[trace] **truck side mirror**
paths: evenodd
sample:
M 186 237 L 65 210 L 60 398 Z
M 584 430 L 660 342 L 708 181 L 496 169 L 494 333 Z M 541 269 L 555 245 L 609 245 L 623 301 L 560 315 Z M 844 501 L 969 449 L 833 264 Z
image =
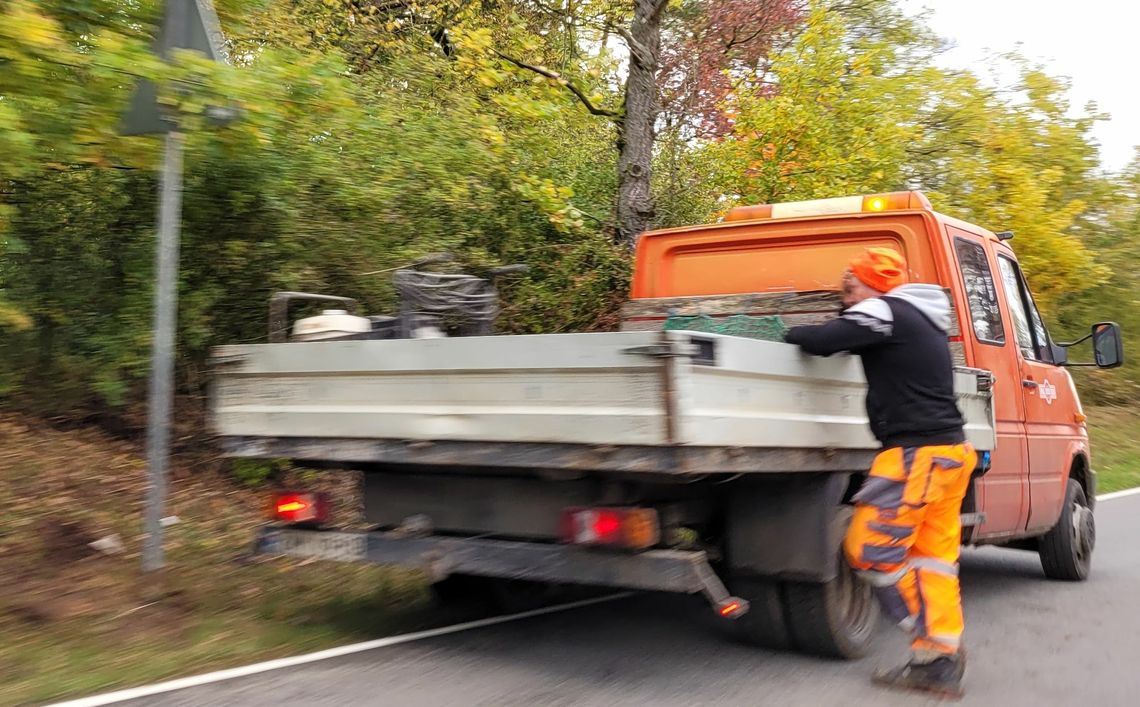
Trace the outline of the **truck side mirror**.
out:
M 1112 322 L 1101 322 L 1092 326 L 1091 331 L 1095 360 L 1097 367 L 1106 369 L 1120 367 L 1124 361 L 1123 346 L 1121 332 L 1119 325 Z

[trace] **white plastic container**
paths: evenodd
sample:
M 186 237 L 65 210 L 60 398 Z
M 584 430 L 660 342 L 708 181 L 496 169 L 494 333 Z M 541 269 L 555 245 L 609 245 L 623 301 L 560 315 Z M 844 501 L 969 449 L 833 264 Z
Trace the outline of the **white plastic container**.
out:
M 371 331 L 371 323 L 369 319 L 349 314 L 344 310 L 324 310 L 321 315 L 302 319 L 296 321 L 293 328 L 293 341 L 318 341 L 338 338 L 350 335 L 365 333 Z

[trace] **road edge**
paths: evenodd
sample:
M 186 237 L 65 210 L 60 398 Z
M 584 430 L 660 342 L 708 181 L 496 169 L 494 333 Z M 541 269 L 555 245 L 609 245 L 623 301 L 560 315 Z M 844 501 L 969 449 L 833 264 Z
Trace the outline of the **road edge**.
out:
M 631 596 L 631 591 L 613 594 L 512 614 L 498 616 L 336 647 L 301 655 L 272 660 L 121 690 L 52 704 L 48 707 L 98 707 L 252 675 L 391 646 L 562 612 L 613 601 Z
M 1096 498 L 1098 502 L 1140 494 L 1140 487 L 1136 487 L 1134 488 L 1126 489 L 1107 493 L 1098 495 Z
M 443 627 L 356 643 L 292 657 L 278 659 L 151 684 L 53 704 L 48 707 L 100 707 L 155 695 L 309 663 L 380 648 L 432 638 L 575 609 L 616 600 L 630 596 L 632 592 L 624 592 L 602 597 L 594 598 L 513 614 L 487 618 Z M 1097 501 L 1102 502 L 1140 494 L 1140 487 L 1097 495 Z

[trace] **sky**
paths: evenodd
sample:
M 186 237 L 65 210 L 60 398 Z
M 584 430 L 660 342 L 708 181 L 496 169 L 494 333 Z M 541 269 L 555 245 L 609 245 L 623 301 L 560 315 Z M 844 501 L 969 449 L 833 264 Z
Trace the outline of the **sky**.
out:
M 1099 144 L 1102 167 L 1112 171 L 1120 170 L 1133 158 L 1135 146 L 1140 145 L 1140 21 L 1140 2 L 1133 0 L 913 0 L 902 0 L 902 5 L 911 15 L 928 8 L 927 24 L 938 35 L 956 45 L 938 61 L 945 66 L 970 69 L 982 76 L 989 74 L 989 55 L 1016 50 L 1032 61 L 1043 63 L 1051 74 L 1068 77 L 1072 84 L 1070 99 L 1076 113 L 1089 101 L 1095 101 L 1099 111 L 1109 113 L 1112 119 L 1098 124 L 1092 134 Z

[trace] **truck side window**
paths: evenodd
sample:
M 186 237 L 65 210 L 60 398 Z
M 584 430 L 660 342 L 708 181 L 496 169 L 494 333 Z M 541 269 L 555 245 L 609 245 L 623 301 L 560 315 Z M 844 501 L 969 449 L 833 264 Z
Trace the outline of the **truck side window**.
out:
M 1017 335 L 1018 344 L 1027 359 L 1052 363 L 1048 334 L 1018 266 L 1012 259 L 999 255 L 998 260 L 1004 287 Z
M 979 341 L 996 344 L 1005 344 L 1005 334 L 992 273 L 983 248 L 980 244 L 961 238 L 955 238 L 955 246 L 965 286 L 974 332 Z

